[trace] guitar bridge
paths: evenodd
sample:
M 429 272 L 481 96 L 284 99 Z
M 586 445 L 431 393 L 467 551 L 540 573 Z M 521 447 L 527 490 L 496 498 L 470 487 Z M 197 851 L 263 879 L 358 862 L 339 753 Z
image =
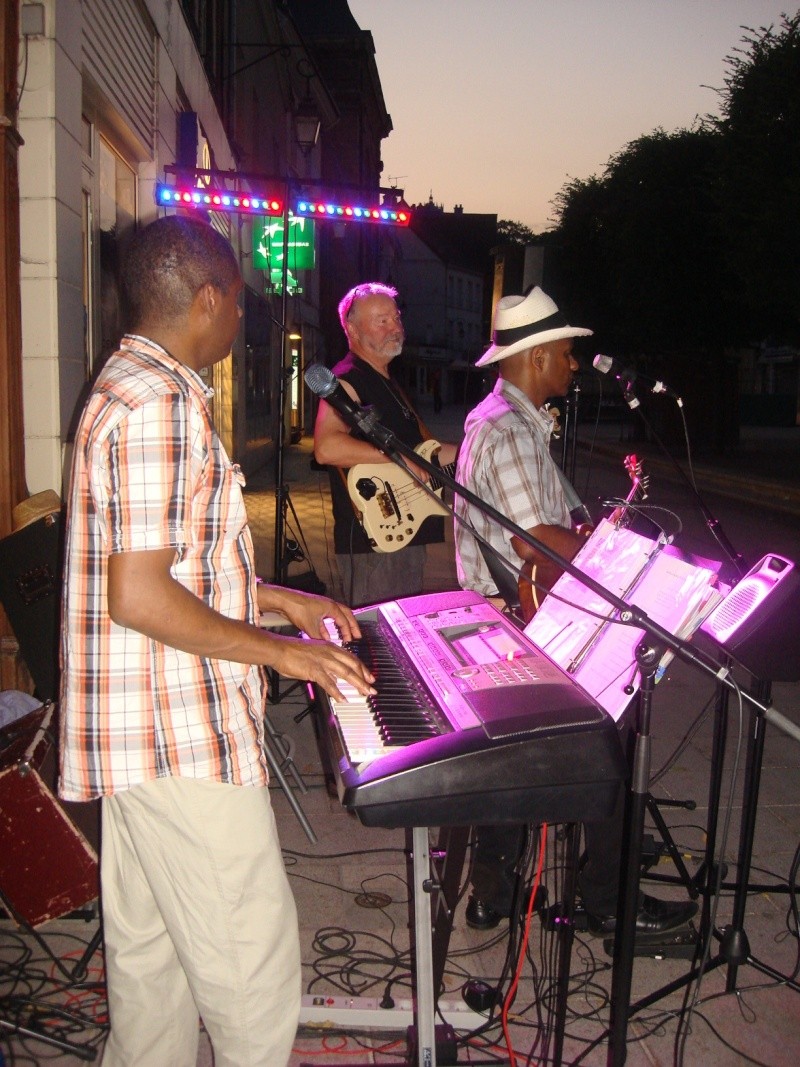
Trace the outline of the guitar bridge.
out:
M 385 487 L 385 491 L 379 494 L 377 499 L 384 519 L 393 518 L 400 522 L 401 517 L 398 505 L 393 491 L 388 482 Z

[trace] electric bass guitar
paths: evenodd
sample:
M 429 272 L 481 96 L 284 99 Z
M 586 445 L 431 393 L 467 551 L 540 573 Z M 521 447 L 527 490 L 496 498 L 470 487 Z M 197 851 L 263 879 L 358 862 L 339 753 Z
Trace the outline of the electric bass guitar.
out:
M 431 516 L 448 514 L 447 508 L 440 503 L 444 484 L 432 477 L 428 484 L 436 495 L 435 499 L 400 467 L 389 463 L 362 463 L 348 469 L 347 486 L 354 509 L 375 551 L 386 553 L 394 552 L 411 544 L 424 520 Z M 437 441 L 430 439 L 419 444 L 414 451 L 428 462 L 441 446 Z M 443 473 L 452 476 L 455 470 L 455 463 L 442 468 Z
M 547 593 L 563 573 L 563 569 L 542 555 L 537 554 L 537 558 L 523 562 L 518 583 L 518 594 L 521 614 L 526 625 L 531 620 Z M 649 477 L 643 473 L 642 463 L 634 453 L 625 457 L 624 463 L 625 469 L 631 481 L 631 487 L 626 499 L 609 515 L 609 520 L 621 528 L 629 524 L 634 513 L 631 507 L 647 499 L 649 483 Z M 587 523 L 576 527 L 576 533 L 589 537 L 593 528 Z

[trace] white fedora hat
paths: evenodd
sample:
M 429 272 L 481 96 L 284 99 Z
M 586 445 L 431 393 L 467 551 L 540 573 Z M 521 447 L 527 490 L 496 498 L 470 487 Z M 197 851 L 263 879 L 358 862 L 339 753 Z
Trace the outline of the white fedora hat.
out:
M 536 345 L 574 337 L 592 335 L 592 330 L 569 325 L 553 300 L 538 287 L 534 287 L 527 296 L 515 295 L 503 297 L 498 301 L 493 322 L 493 343 L 475 364 L 479 367 L 485 366 Z

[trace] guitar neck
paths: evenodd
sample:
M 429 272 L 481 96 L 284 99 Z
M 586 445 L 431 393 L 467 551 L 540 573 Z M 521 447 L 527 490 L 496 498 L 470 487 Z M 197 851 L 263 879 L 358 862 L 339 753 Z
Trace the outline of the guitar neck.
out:
M 456 464 L 455 462 L 440 468 L 442 474 L 450 478 L 453 478 L 455 474 Z M 442 487 L 444 483 L 439 477 L 431 476 L 430 479 L 430 485 L 432 489 L 436 490 Z

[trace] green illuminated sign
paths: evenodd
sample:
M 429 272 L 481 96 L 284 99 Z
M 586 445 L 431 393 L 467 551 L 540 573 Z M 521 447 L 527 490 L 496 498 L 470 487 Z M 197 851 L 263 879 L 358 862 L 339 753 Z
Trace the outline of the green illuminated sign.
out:
M 272 276 L 276 275 L 279 283 L 283 268 L 284 236 L 284 219 L 263 217 L 253 221 L 253 264 L 256 268 L 270 271 Z M 299 270 L 313 269 L 315 265 L 315 225 L 312 219 L 290 217 L 287 248 L 288 254 L 286 268 L 288 273 L 296 274 Z

